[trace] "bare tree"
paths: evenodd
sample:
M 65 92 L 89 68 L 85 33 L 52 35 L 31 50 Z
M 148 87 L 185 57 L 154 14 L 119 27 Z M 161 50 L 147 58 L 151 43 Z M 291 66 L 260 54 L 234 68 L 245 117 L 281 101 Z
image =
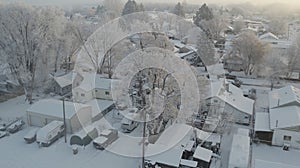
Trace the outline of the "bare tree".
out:
M 261 63 L 262 58 L 264 57 L 268 50 L 268 44 L 261 41 L 256 37 L 254 33 L 250 32 L 242 32 L 237 38 L 233 40 L 233 44 L 232 48 L 234 52 L 236 52 L 243 58 L 244 70 L 245 74 L 248 75 L 252 75 L 252 74 L 259 63 Z
M 0 47 L 13 74 L 19 83 L 24 89 L 26 95 L 26 99 L 30 102 L 32 102 L 32 95 L 35 88 L 36 77 L 43 71 L 47 69 L 48 61 L 52 59 L 46 57 L 51 45 L 57 41 L 53 39 L 54 32 L 57 29 L 56 18 L 47 15 L 44 9 L 38 9 L 20 4 L 13 4 L 11 5 L 2 6 L 0 12 Z M 55 14 L 53 15 L 57 16 L 59 15 Z

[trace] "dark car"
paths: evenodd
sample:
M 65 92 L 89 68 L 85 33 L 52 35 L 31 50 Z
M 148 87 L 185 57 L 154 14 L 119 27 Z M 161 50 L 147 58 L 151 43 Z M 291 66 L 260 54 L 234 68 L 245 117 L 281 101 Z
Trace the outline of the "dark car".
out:
M 93 140 L 93 144 L 96 149 L 103 150 L 109 145 L 113 143 L 114 141 L 118 139 L 118 131 L 113 129 L 107 129 L 103 131 L 102 131 L 100 135 L 100 136 Z
M 19 119 L 20 120 L 17 120 L 11 124 L 7 127 L 7 131 L 10 133 L 15 133 L 22 129 L 23 125 L 25 125 L 25 122 L 23 120 Z

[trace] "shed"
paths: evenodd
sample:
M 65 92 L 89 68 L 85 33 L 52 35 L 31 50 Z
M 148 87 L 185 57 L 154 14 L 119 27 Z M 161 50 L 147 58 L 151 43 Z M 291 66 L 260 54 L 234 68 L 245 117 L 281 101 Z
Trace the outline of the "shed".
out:
M 202 147 L 198 146 L 197 147 L 194 153 L 193 158 L 209 163 L 211 159 L 213 151 L 212 153 L 212 151 Z
M 242 135 L 237 135 L 237 134 L 233 136 L 232 145 L 230 152 L 229 159 L 228 168 L 237 168 L 235 167 L 244 168 L 248 168 L 249 163 L 250 151 L 250 137 Z
M 79 132 L 71 136 L 70 141 L 70 145 L 75 145 L 84 146 L 88 145 L 91 141 L 97 137 L 98 137 L 98 133 L 97 129 L 91 126 L 87 126 L 89 127 L 84 128 Z
M 52 99 L 45 99 L 37 102 L 33 104 L 28 108 L 26 112 L 28 124 L 31 126 L 43 127 L 49 123 L 54 120 L 63 121 L 63 102 L 58 100 Z M 92 109 L 90 106 L 82 104 L 65 101 L 65 111 L 66 125 L 66 129 L 68 133 L 72 133 L 82 129 L 82 127 L 91 123 L 92 119 Z

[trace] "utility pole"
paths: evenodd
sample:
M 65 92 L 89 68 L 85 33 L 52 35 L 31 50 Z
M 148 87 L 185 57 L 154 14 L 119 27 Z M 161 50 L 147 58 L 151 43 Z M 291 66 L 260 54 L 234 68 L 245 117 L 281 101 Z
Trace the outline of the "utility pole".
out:
M 65 112 L 65 99 L 63 96 L 62 100 L 63 104 L 63 113 L 64 127 L 64 131 L 65 143 L 67 143 L 66 130 L 66 125 Z

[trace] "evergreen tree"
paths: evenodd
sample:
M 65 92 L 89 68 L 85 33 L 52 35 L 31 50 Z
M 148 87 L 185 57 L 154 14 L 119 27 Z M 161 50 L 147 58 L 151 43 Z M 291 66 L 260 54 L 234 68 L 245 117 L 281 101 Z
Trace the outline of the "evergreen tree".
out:
M 104 13 L 106 10 L 104 6 L 102 5 L 100 6 L 99 4 L 96 9 L 96 14 L 98 15 Z
M 199 9 L 196 13 L 196 17 L 195 15 L 193 19 L 194 23 L 195 24 L 200 27 L 201 27 L 200 22 L 204 20 L 204 21 L 208 21 L 212 19 L 214 18 L 212 17 L 214 17 L 212 12 L 205 3 L 199 8 Z
M 123 15 L 132 14 L 130 13 L 138 12 L 139 10 L 139 8 L 137 4 L 134 0 L 128 0 L 123 9 L 122 15 Z
M 184 17 L 185 17 L 185 14 L 183 4 L 182 6 L 180 2 L 178 2 L 175 7 L 173 13 L 179 16 Z
M 145 11 L 144 6 L 141 2 L 140 5 L 138 7 L 138 11 L 140 12 Z

